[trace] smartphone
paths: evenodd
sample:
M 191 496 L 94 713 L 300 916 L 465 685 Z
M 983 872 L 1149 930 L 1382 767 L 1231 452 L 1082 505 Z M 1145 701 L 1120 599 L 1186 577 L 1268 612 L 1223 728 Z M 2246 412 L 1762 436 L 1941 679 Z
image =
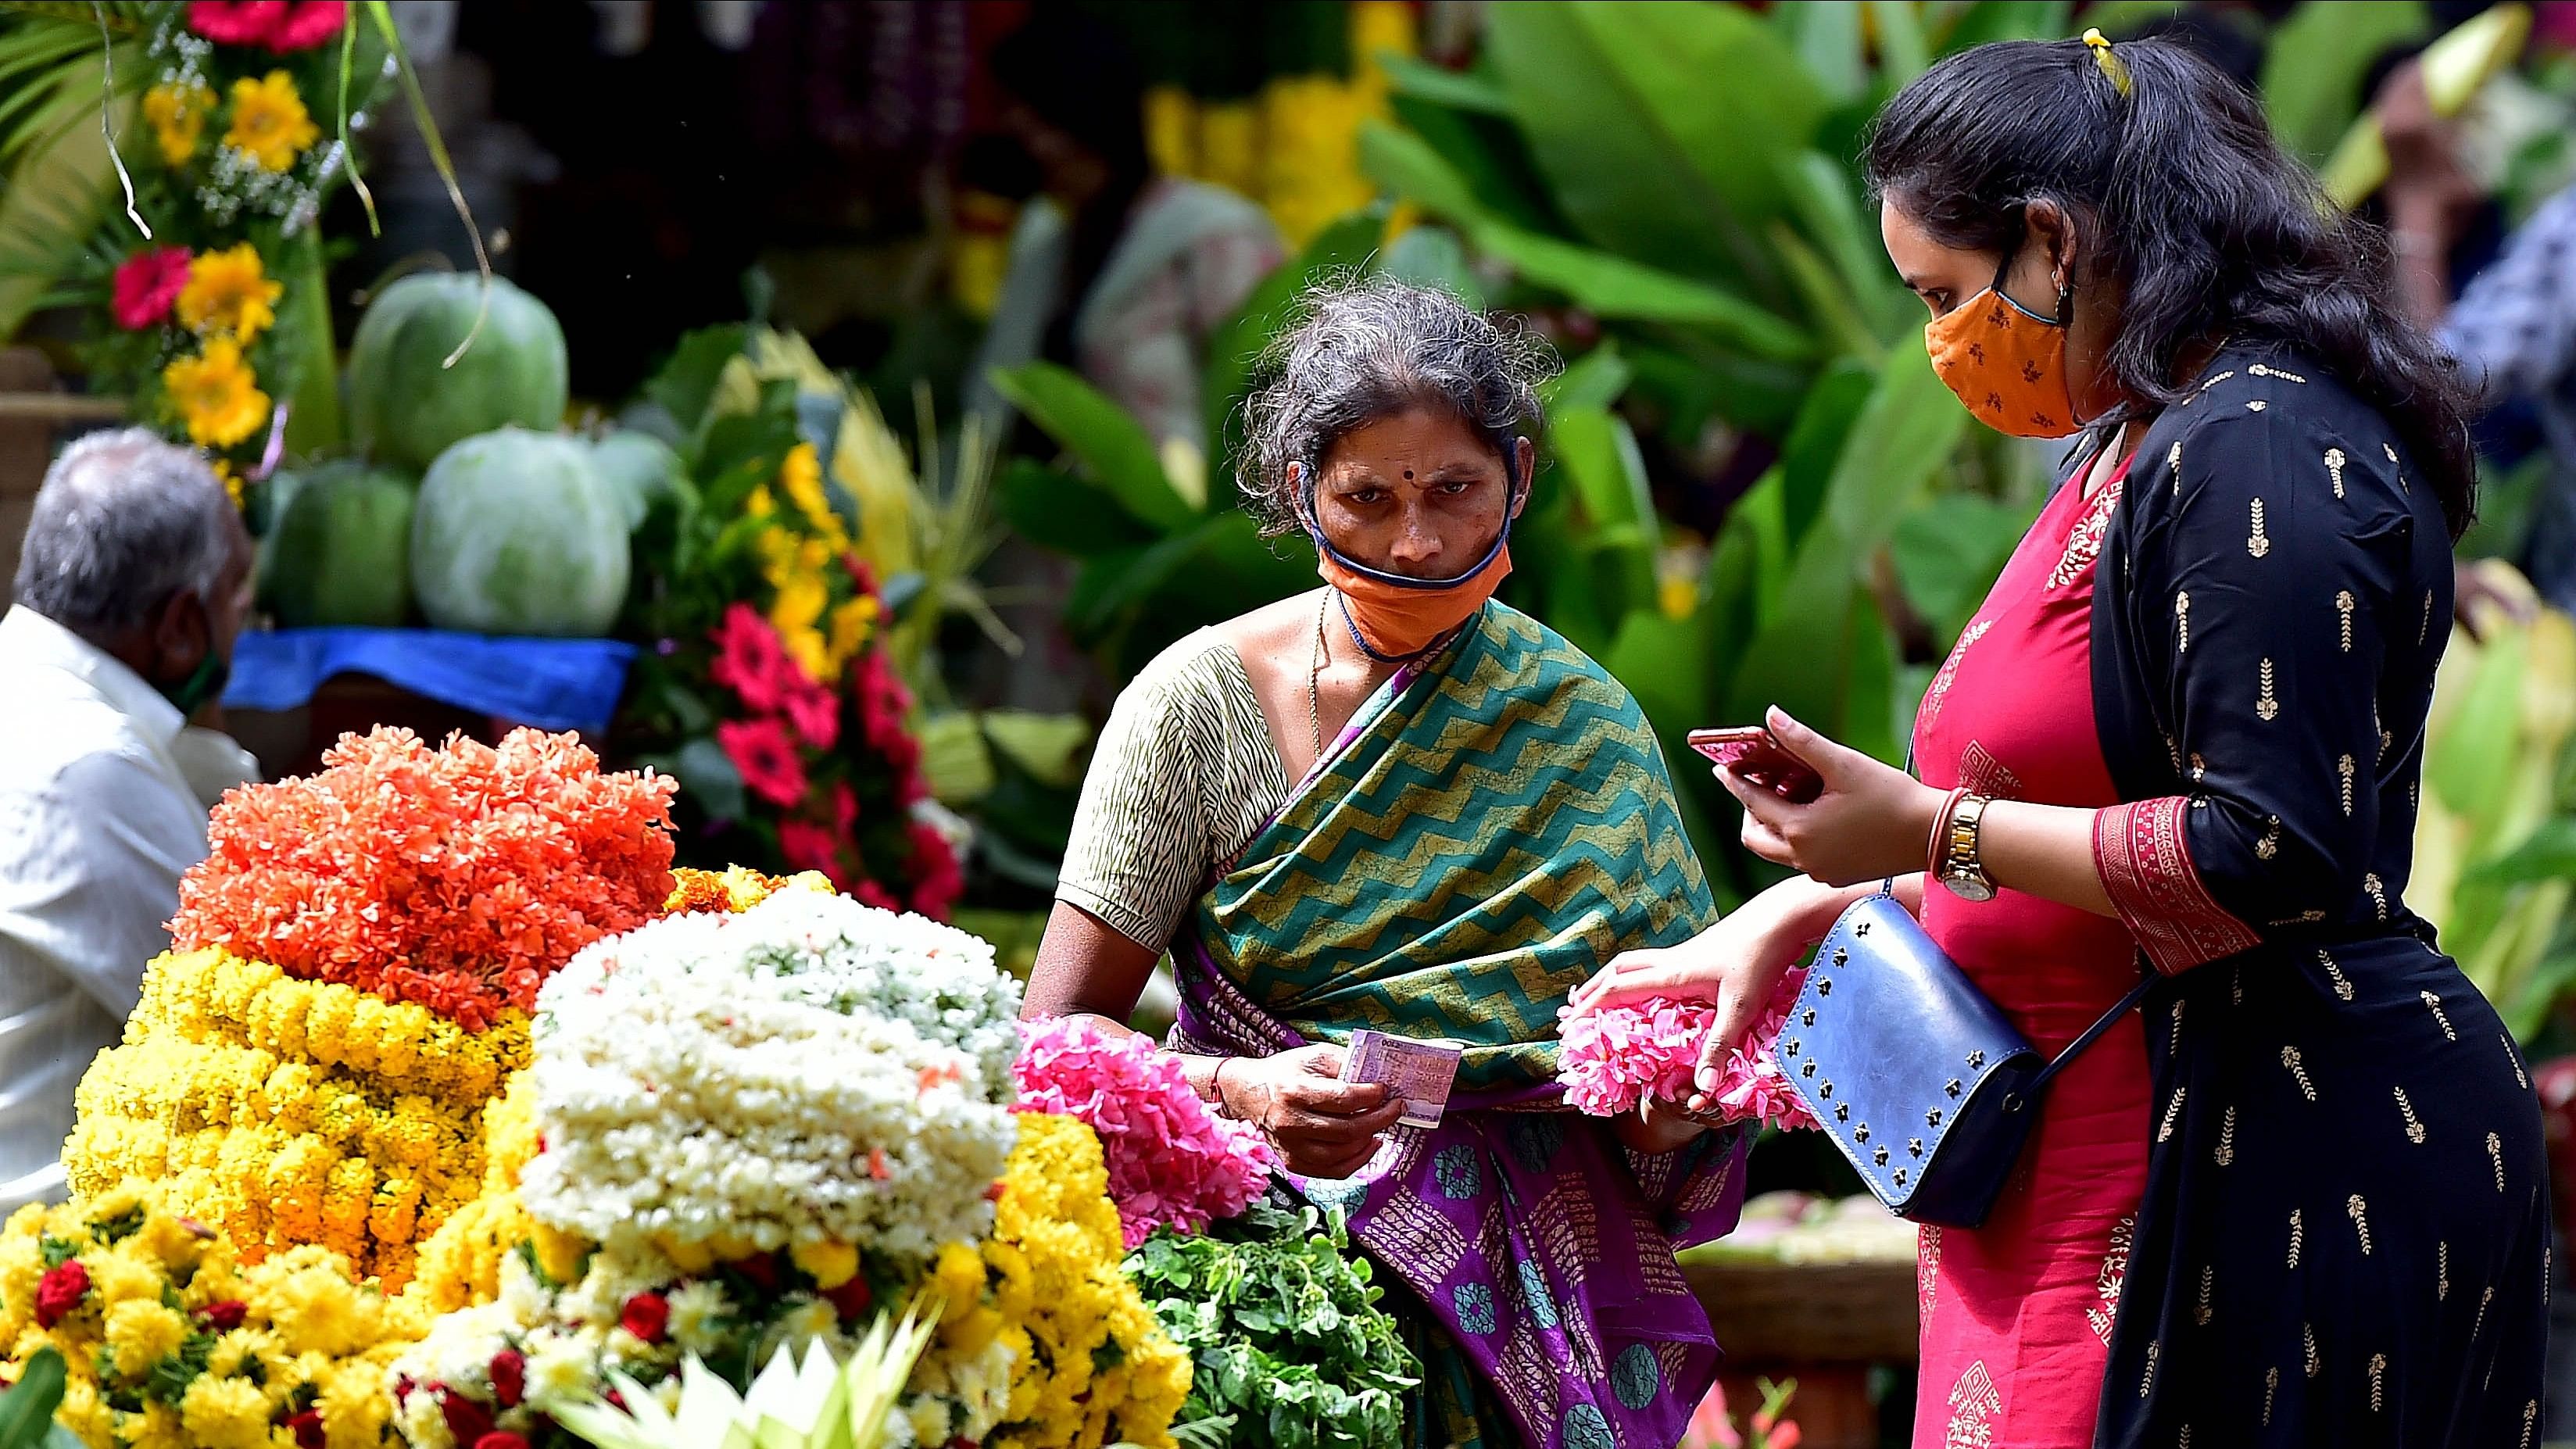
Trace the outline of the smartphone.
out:
M 1795 803 L 1810 803 L 1822 792 L 1822 779 L 1813 768 L 1780 743 L 1765 726 L 1693 730 L 1685 739 L 1690 748 L 1715 764 L 1773 791 Z

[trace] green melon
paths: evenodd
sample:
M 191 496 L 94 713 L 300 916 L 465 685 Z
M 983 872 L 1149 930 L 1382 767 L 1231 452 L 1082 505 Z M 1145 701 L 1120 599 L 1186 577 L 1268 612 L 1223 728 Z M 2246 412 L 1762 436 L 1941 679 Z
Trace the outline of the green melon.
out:
M 612 432 L 592 445 L 593 463 L 618 499 L 629 531 L 637 528 L 656 505 L 689 491 L 680 457 L 668 444 L 648 434 L 632 431 Z
M 585 637 L 604 636 L 622 608 L 630 576 L 628 532 L 618 497 L 593 464 L 591 447 L 574 437 L 505 428 L 458 442 L 437 457 L 421 483 L 411 534 L 410 567 L 424 616 L 438 628 L 490 634 Z
M 452 368 L 441 366 L 474 326 L 483 283 L 473 274 L 414 274 L 378 293 L 361 318 L 350 349 L 347 374 L 351 435 L 358 449 L 379 461 L 417 471 L 459 440 L 510 424 L 550 430 L 561 423 L 567 400 L 568 366 L 564 334 L 546 305 L 506 280 L 495 278 L 481 331 Z
M 280 493 L 281 507 L 263 544 L 262 595 L 280 623 L 289 627 L 367 626 L 398 627 L 409 613 L 409 551 L 415 500 L 413 483 L 402 475 L 352 462 L 338 462 L 313 471 Z

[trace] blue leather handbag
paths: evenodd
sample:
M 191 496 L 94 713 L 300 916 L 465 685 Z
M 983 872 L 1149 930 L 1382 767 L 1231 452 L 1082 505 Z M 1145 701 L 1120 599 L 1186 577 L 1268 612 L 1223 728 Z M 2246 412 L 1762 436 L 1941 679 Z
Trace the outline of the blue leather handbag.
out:
M 2051 1079 L 2134 1007 L 2156 980 L 2151 974 L 2053 1060 L 2045 1060 L 1925 933 L 1912 915 L 1884 889 L 1847 908 L 1820 945 L 1773 1053 L 1778 1067 L 1876 1197 L 1901 1218 L 1971 1228 L 1983 1222 L 2009 1176 L 2037 1115 L 2037 1100 Z

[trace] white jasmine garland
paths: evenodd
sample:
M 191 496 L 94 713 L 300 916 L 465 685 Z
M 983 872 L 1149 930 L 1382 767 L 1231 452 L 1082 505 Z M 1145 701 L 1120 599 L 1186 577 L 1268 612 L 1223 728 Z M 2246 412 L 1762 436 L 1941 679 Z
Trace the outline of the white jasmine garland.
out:
M 869 909 L 843 897 L 787 891 L 742 914 L 670 917 L 588 947 L 542 988 L 533 1030 L 539 1126 L 546 1148 L 523 1173 L 522 1201 L 538 1220 L 631 1255 L 659 1236 L 692 1243 L 735 1237 L 767 1251 L 828 1239 L 899 1258 L 924 1259 L 942 1242 L 986 1236 L 993 1212 L 987 1195 L 1016 1136 L 1007 1111 L 1020 990 L 980 940 L 931 921 Z

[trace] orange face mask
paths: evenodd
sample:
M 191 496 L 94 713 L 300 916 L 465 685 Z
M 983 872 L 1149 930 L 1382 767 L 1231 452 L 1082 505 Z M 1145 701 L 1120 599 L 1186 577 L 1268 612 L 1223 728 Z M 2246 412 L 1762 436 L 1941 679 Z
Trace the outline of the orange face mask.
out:
M 2010 436 L 2036 438 L 2064 437 L 2080 428 L 2066 372 L 2066 320 L 2070 311 L 2072 284 L 2060 291 L 2056 319 L 2040 316 L 2013 300 L 2005 291 L 2000 269 L 1993 286 L 1925 325 L 1926 346 L 1937 374 L 1978 420 Z
M 1378 570 L 1347 557 L 1326 538 L 1317 521 L 1311 476 L 1302 478 L 1304 521 L 1319 555 L 1319 574 L 1337 592 L 1346 622 L 1363 651 L 1380 663 L 1404 662 L 1420 656 L 1475 615 L 1494 594 L 1512 569 L 1508 547 L 1514 511 L 1507 507 L 1505 520 L 1491 549 L 1477 566 L 1451 579 L 1425 580 Z M 1292 469 L 1303 475 L 1303 465 L 1291 464 Z M 1292 477 L 1292 489 L 1302 480 Z

